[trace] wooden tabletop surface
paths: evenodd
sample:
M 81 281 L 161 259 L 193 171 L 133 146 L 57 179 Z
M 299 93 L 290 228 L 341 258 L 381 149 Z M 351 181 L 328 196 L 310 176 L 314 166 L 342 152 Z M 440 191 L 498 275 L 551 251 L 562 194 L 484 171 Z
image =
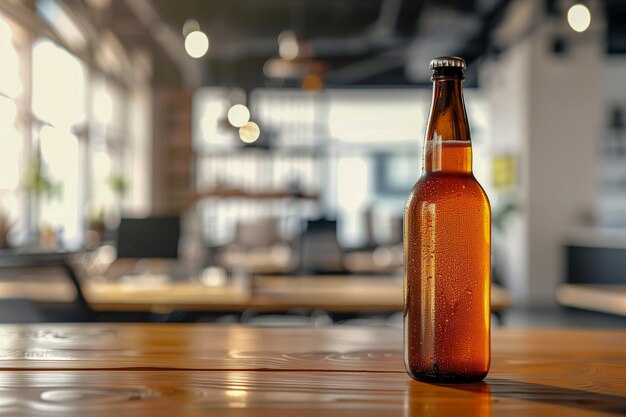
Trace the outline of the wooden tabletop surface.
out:
M 543 416 L 626 415 L 626 331 L 495 329 L 493 336 L 493 360 L 491 373 L 483 383 L 460 385 L 434 385 L 412 381 L 403 370 L 401 348 L 402 331 L 398 328 L 261 328 L 237 326 L 126 324 L 0 326 L 0 416 L 198 416 L 202 415 L 277 416 Z
M 83 288 L 86 298 L 93 309 L 101 311 L 151 311 L 158 312 L 175 311 L 242 311 L 250 309 L 266 312 L 284 312 L 294 308 L 318 308 L 333 312 L 402 311 L 402 277 L 382 276 L 341 276 L 267 276 L 254 278 L 251 287 L 230 284 L 223 286 L 208 286 L 192 280 L 175 282 L 164 281 L 152 282 L 130 279 L 126 281 L 104 280 L 85 280 Z M 62 276 L 51 277 L 31 276 L 16 281 L 0 282 L 0 296 L 26 298 L 46 303 L 69 303 L 74 299 L 76 292 L 69 280 Z M 502 311 L 511 306 L 511 298 L 505 289 L 492 285 L 492 311 Z

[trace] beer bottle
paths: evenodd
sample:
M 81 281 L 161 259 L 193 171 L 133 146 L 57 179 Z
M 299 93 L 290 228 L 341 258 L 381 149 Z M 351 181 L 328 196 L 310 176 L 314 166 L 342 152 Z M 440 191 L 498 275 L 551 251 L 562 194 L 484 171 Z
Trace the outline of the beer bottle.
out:
M 485 192 L 472 174 L 472 152 L 469 127 L 464 103 L 462 86 L 466 64 L 462 57 L 438 57 L 431 61 L 433 96 L 424 145 L 424 161 L 422 174 L 412 190 L 405 207 L 404 224 L 404 351 L 406 371 L 415 379 L 439 382 L 465 382 L 482 380 L 488 372 L 490 364 L 490 205 Z

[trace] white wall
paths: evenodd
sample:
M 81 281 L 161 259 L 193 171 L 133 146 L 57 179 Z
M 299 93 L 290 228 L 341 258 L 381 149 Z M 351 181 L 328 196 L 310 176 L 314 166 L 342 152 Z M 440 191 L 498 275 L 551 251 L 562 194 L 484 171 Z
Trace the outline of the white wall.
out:
M 604 59 L 602 67 L 601 88 L 602 97 L 605 103 L 611 104 L 616 102 L 626 107 L 626 56 L 622 55 L 614 55 Z
M 526 142 L 528 135 L 528 83 L 529 73 L 528 68 L 530 49 L 528 44 L 524 44 L 499 57 L 496 61 L 487 62 L 481 69 L 481 82 L 486 97 L 491 102 L 492 140 L 493 156 L 517 155 L 519 159 L 518 164 L 518 186 L 506 192 L 495 192 L 490 194 L 492 210 L 496 210 L 508 200 L 523 203 L 527 184 L 526 163 Z M 524 302 L 528 297 L 528 252 L 525 210 L 512 215 L 503 233 L 493 230 L 493 245 L 501 249 L 494 254 L 493 262 L 500 262 L 505 280 L 504 284 L 510 289 L 518 304 Z
M 505 236 L 507 270 L 510 286 L 518 302 L 523 304 L 544 305 L 553 304 L 554 290 L 563 277 L 563 251 L 561 246 L 571 226 L 580 224 L 586 216 L 594 211 L 596 195 L 596 182 L 597 140 L 602 131 L 600 117 L 602 111 L 600 89 L 604 46 L 602 18 L 595 12 L 591 29 L 582 34 L 571 32 L 563 16 L 536 20 L 542 8 L 537 6 L 528 16 L 531 22 L 539 22 L 536 30 L 506 51 L 500 59 L 487 62 L 481 79 L 488 95 L 493 101 L 494 148 L 497 153 L 511 151 L 519 155 L 519 185 L 514 192 L 521 200 L 523 211 L 512 223 Z M 567 41 L 567 51 L 563 56 L 552 53 L 552 41 L 557 34 Z M 518 0 L 518 4 L 529 4 L 528 0 Z M 518 14 L 509 17 L 519 21 Z
M 600 93 L 601 72 L 604 48 L 601 33 L 591 30 L 583 35 L 568 31 L 569 50 L 566 56 L 555 56 L 547 45 L 553 35 L 562 32 L 563 21 L 547 23 L 536 33 L 532 42 L 529 112 L 529 129 L 527 141 L 528 167 L 528 185 L 527 192 L 529 248 L 529 293 L 531 302 L 543 304 L 552 302 L 554 290 L 564 277 L 563 270 L 564 261 L 562 245 L 571 226 L 580 224 L 594 212 L 596 197 L 596 183 L 597 141 L 602 132 L 600 116 L 602 112 Z

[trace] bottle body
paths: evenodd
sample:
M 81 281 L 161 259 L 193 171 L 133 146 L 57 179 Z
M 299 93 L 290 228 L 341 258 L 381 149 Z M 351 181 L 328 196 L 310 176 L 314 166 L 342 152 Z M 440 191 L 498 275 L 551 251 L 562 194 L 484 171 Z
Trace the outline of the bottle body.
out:
M 458 92 L 451 90 L 449 94 L 460 94 L 460 103 L 458 112 L 437 101 L 437 85 L 424 152 L 424 172 L 414 187 L 405 206 L 404 223 L 405 278 L 404 287 L 404 353 L 407 372 L 415 379 L 443 382 L 465 382 L 482 380 L 488 372 L 490 364 L 490 265 L 491 217 L 489 201 L 485 192 L 473 175 L 471 169 L 471 145 L 468 128 L 459 129 L 458 123 L 467 127 L 459 80 Z M 437 118 L 438 111 L 446 117 Z

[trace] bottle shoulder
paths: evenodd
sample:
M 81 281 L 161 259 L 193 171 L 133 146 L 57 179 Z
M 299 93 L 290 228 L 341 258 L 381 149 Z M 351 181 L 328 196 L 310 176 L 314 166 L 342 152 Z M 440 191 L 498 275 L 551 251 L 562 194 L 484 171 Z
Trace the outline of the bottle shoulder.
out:
M 490 205 L 488 197 L 484 189 L 475 177 L 471 174 L 456 174 L 428 173 L 421 176 L 411 190 L 407 204 L 409 205 L 418 201 L 441 202 L 452 200 L 457 201 L 460 199 L 465 199 L 471 201 L 480 201 Z

